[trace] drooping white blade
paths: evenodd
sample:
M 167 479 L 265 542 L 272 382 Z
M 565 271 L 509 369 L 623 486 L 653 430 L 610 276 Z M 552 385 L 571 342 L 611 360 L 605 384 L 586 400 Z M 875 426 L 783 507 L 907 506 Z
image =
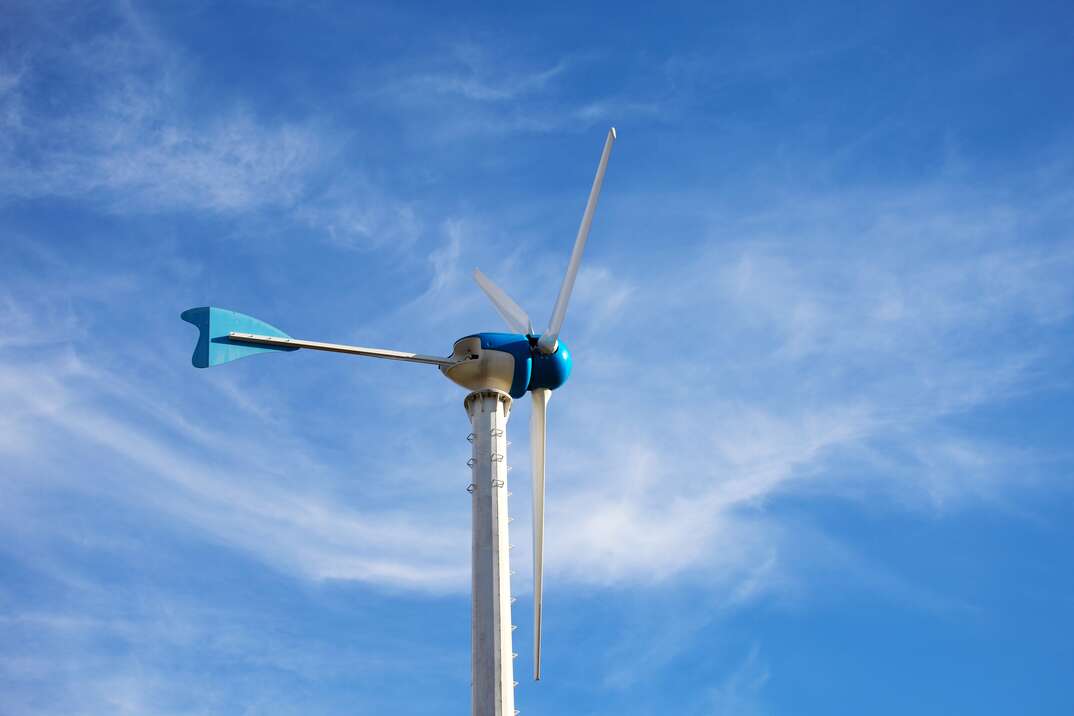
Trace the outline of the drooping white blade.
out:
M 585 247 L 598 200 L 611 150 L 617 135 L 614 126 L 608 132 L 600 160 L 563 282 L 552 313 L 548 328 L 539 341 L 540 348 L 545 353 L 554 352 L 559 333 L 566 314 L 567 307 Z
M 476 282 L 490 299 L 498 312 L 512 330 L 517 333 L 532 333 L 531 321 L 526 313 L 520 306 L 478 269 L 475 267 L 473 275 Z
M 533 571 L 534 593 L 534 679 L 540 680 L 542 617 L 544 511 L 546 435 L 546 426 L 547 406 L 552 391 L 545 389 L 536 389 L 532 391 L 532 411 L 530 427 L 530 443 L 531 461 L 533 518 Z

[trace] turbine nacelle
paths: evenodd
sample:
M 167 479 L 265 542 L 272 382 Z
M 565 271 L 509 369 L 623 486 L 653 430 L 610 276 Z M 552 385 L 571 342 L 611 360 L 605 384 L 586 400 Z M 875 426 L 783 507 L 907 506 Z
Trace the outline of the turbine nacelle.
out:
M 516 399 L 523 397 L 526 392 L 540 389 L 553 390 L 561 386 L 569 376 L 572 364 L 570 351 L 562 341 L 558 341 L 558 347 L 553 353 L 545 353 L 540 348 L 540 336 L 508 333 L 484 332 L 462 338 L 455 342 L 450 365 L 441 365 L 440 370 L 453 382 L 472 391 L 490 388 L 506 392 Z

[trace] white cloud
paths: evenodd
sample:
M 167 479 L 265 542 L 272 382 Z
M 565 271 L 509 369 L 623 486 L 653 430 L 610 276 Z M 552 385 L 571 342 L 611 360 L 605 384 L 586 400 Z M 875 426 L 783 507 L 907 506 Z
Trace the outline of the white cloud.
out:
M 120 30 L 73 39 L 68 47 L 30 55 L 16 81 L 4 82 L 3 99 L 12 141 L 6 148 L 0 179 L 4 194 L 15 197 L 97 195 L 101 202 L 119 211 L 188 208 L 234 211 L 265 205 L 291 205 L 303 189 L 305 175 L 320 159 L 321 149 L 313 128 L 292 125 L 262 126 L 240 107 L 228 108 L 215 117 L 196 123 L 187 118 L 187 86 L 193 81 L 179 54 L 139 25 L 132 11 L 117 18 Z M 65 105 L 63 112 L 55 112 L 53 105 L 34 100 L 31 85 L 52 73 L 63 78 L 54 91 Z M 63 33 L 62 22 L 55 19 L 49 30 Z
M 43 15 L 28 31 L 66 38 L 16 58 L 0 58 L 0 183 L 0 198 L 72 197 L 120 214 L 193 210 L 249 216 L 260 210 L 277 211 L 297 225 L 310 227 L 338 245 L 352 248 L 412 241 L 423 229 L 413 204 L 396 198 L 369 180 L 360 166 L 341 170 L 335 165 L 350 134 L 308 119 L 265 120 L 239 97 L 206 113 L 194 105 L 200 69 L 179 49 L 154 32 L 150 22 L 132 7 L 122 4 L 102 9 L 112 22 L 111 29 L 88 33 L 56 15 Z M 50 76 L 53 80 L 46 102 L 38 88 Z
M 1002 490 L 1010 463 L 1034 458 L 936 426 L 947 417 L 1035 387 L 1034 367 L 1050 358 L 1048 342 L 1011 339 L 1019 331 L 1039 339 L 1068 324 L 1074 310 L 1073 255 L 1067 236 L 1038 238 L 1037 215 L 1069 223 L 1069 207 L 1049 194 L 998 202 L 984 192 L 935 185 L 904 190 L 862 190 L 841 195 L 776 190 L 762 212 L 694 190 L 605 200 L 604 235 L 660 236 L 683 206 L 706 212 L 714 234 L 669 259 L 637 242 L 618 264 L 587 261 L 579 280 L 565 338 L 580 357 L 574 380 L 551 405 L 548 566 L 550 576 L 586 583 L 661 582 L 689 575 L 724 584 L 729 600 L 761 594 L 784 577 L 784 535 L 765 514 L 770 501 L 806 486 L 819 492 L 884 494 L 940 510 Z M 263 448 L 265 437 L 252 428 L 232 445 L 197 430 L 164 398 L 145 400 L 142 385 L 103 371 L 88 372 L 74 358 L 48 367 L 9 359 L 0 383 L 17 418 L 7 415 L 0 449 L 27 459 L 60 438 L 117 467 L 113 489 L 141 502 L 293 573 L 430 589 L 464 589 L 465 535 L 450 526 L 455 513 L 424 503 L 396 511 L 333 505 L 318 490 L 343 478 L 302 444 L 291 467 L 259 462 L 269 483 L 226 482 L 211 477 Z M 284 206 L 294 221 L 323 230 L 340 245 L 410 245 L 427 227 L 416 207 L 386 197 L 360 172 L 345 175 L 329 190 L 311 188 L 310 177 L 330 153 L 315 123 L 265 125 L 239 107 L 197 122 L 176 112 L 191 78 L 178 55 L 129 16 L 118 33 L 83 40 L 0 76 L 5 107 L 25 107 L 22 89 L 44 62 L 102 82 L 70 115 L 17 126 L 31 146 L 48 138 L 33 158 L 15 157 L 0 174 L 9 195 L 105 195 L 114 208 L 120 196 L 141 212 L 184 207 L 235 213 Z M 429 331 L 468 330 L 483 300 L 463 271 L 491 254 L 501 261 L 485 268 L 542 322 L 564 263 L 548 259 L 541 243 L 488 230 L 496 209 L 481 215 L 445 217 L 434 224 L 443 244 L 429 255 L 427 287 L 364 326 L 402 341 Z M 395 99 L 402 115 L 431 96 L 452 98 L 460 121 L 491 121 L 506 132 L 518 103 L 551 93 L 571 62 L 519 70 L 465 54 L 448 68 L 407 70 L 412 79 Z M 59 295 L 42 289 L 0 295 L 0 316 L 13 328 L 2 347 L 28 349 L 78 337 L 77 288 L 67 284 Z M 292 423 L 213 376 L 218 396 L 275 437 L 287 433 Z M 415 442 L 408 466 L 430 470 L 443 465 L 440 446 Z M 313 468 L 323 478 L 304 491 L 286 480 L 289 473 Z M 892 461 L 892 454 L 912 456 L 914 479 Z M 526 532 L 525 501 L 515 501 L 516 529 Z M 399 405 L 378 385 L 364 384 L 385 405 Z M 517 440 L 512 460 L 525 465 L 523 440 Z M 115 407 L 98 405 L 106 385 Z M 524 436 L 523 408 L 511 424 Z M 516 554 L 520 574 L 527 568 L 524 549 Z M 551 109 L 553 124 L 573 110 Z M 135 480 L 148 475 L 157 493 Z M 351 201 L 349 189 L 374 201 Z M 443 401 L 457 399 L 445 385 Z
M 308 473 L 305 454 L 267 452 L 246 434 L 214 435 L 191 423 L 165 404 L 153 403 L 146 390 L 118 376 L 94 369 L 73 358 L 30 365 L 6 363 L 0 365 L 0 392 L 9 408 L 7 416 L 20 431 L 34 437 L 29 455 L 24 441 L 0 444 L 10 459 L 21 458 L 19 466 L 34 465 L 32 479 L 8 481 L 7 490 L 35 490 L 47 480 L 77 493 L 87 488 L 56 465 L 47 445 L 63 440 L 70 456 L 79 455 L 98 464 L 98 478 L 92 487 L 123 501 L 166 514 L 226 544 L 248 552 L 282 569 L 316 579 L 344 579 L 438 591 L 461 589 L 466 584 L 465 525 L 453 526 L 429 515 L 422 517 L 404 511 L 369 514 L 335 504 L 314 486 L 296 484 L 285 476 Z M 118 400 L 119 408 L 104 408 Z
M 601 280 L 632 287 L 615 311 L 629 317 L 629 329 L 605 333 L 583 321 L 569 337 L 577 353 L 620 356 L 621 362 L 597 363 L 604 375 L 589 375 L 552 402 L 548 521 L 548 577 L 599 583 L 656 582 L 687 575 L 760 594 L 809 564 L 780 560 L 794 540 L 766 516 L 770 502 L 798 491 L 853 499 L 883 496 L 899 508 L 954 509 L 968 500 L 990 500 L 1031 483 L 1018 475 L 1031 470 L 1035 455 L 944 426 L 947 418 L 1036 389 L 1060 337 L 1054 332 L 1074 315 L 1074 289 L 1068 279 L 1074 258 L 1068 243 L 1027 243 L 1023 236 L 1031 206 L 1009 205 L 990 213 L 953 190 L 943 195 L 897 195 L 829 200 L 821 217 L 791 202 L 761 225 L 740 224 L 734 243 L 715 243 L 665 269 Z
M 546 68 L 518 72 L 505 71 L 501 64 L 488 58 L 482 48 L 472 45 L 456 45 L 450 54 L 454 61 L 447 67 L 437 72 L 420 72 L 410 76 L 393 91 L 422 101 L 430 95 L 457 95 L 469 100 L 480 102 L 502 102 L 545 90 L 568 69 L 569 63 L 562 60 Z
M 587 61 L 579 57 L 564 57 L 550 65 L 519 62 L 515 53 L 505 50 L 462 45 L 453 47 L 444 58 L 423 59 L 417 64 L 391 66 L 378 73 L 365 73 L 359 78 L 360 96 L 388 107 L 420 136 L 429 136 L 440 142 L 483 136 L 506 137 L 523 133 L 542 133 L 556 131 L 583 131 L 597 124 L 621 122 L 640 117 L 651 119 L 661 116 L 661 108 L 657 103 L 621 96 L 612 92 L 599 92 L 593 96 L 578 98 L 565 94 L 562 85 L 569 75 L 585 72 Z
M 111 146 L 98 139 L 114 130 L 108 119 L 95 129 L 91 142 L 102 148 L 100 154 L 83 166 L 92 170 L 82 178 L 89 190 L 100 187 L 134 197 L 143 204 L 158 209 L 194 207 L 220 211 L 248 210 L 262 205 L 291 206 L 302 193 L 304 174 L 317 162 L 320 149 L 313 132 L 304 128 L 286 126 L 267 130 L 259 126 L 248 116 L 238 114 L 210 127 L 187 127 L 165 126 L 137 135 L 128 143 Z M 78 185 L 72 179 L 79 166 L 61 167 L 59 175 L 51 180 L 56 190 L 62 184 L 70 190 Z
M 761 656 L 759 645 L 754 644 L 747 654 L 731 673 L 724 677 L 722 681 L 710 689 L 709 696 L 712 716 L 755 716 L 765 713 L 763 706 L 762 692 L 770 677 L 770 669 Z
M 360 171 L 352 170 L 336 172 L 330 187 L 316 192 L 290 208 L 295 220 L 323 233 L 331 243 L 344 248 L 362 249 L 391 247 L 397 250 L 403 250 L 413 245 L 422 235 L 425 230 L 423 219 L 415 204 L 395 198 L 365 178 Z
M 941 426 L 946 417 L 1033 388 L 1035 365 L 1048 359 L 1048 347 L 1003 338 L 1010 324 L 1043 336 L 1071 317 L 1070 251 L 1021 246 L 1010 220 L 982 226 L 978 211 L 927 218 L 928 205 L 908 202 L 916 232 L 879 209 L 865 238 L 848 250 L 848 230 L 791 208 L 774 223 L 797 225 L 790 239 L 771 227 L 744 228 L 734 243 L 713 243 L 667 268 L 644 260 L 632 271 L 590 262 L 580 278 L 568 339 L 584 356 L 569 387 L 552 401 L 548 518 L 548 579 L 605 585 L 699 579 L 716 586 L 729 604 L 790 588 L 808 560 L 784 558 L 793 541 L 767 511 L 772 500 L 801 490 L 843 497 L 884 496 L 895 505 L 947 509 L 1009 489 L 1012 466 L 1030 464 L 1035 457 Z M 290 573 L 317 579 L 347 579 L 424 590 L 464 590 L 466 565 L 464 505 L 445 507 L 414 493 L 414 501 L 389 509 L 382 504 L 354 508 L 329 498 L 343 468 L 319 457 L 312 446 L 291 441 L 287 458 L 266 458 L 268 442 L 294 431 L 294 418 L 212 374 L 217 399 L 244 413 L 250 424 L 227 441 L 201 430 L 158 390 L 153 399 L 138 382 L 82 365 L 75 355 L 51 364 L 6 362 L 1 380 L 11 438 L 0 444 L 12 458 L 32 459 L 60 439 L 111 468 L 112 480 L 99 488 L 177 520 Z M 445 222 L 442 247 L 431 256 L 428 290 L 384 318 L 378 331 L 420 336 L 443 324 L 470 325 L 483 298 L 464 273 L 477 247 L 495 246 L 480 218 Z M 410 473 L 429 483 L 445 466 L 440 428 L 411 413 L 406 420 L 418 431 L 403 462 L 363 462 L 384 487 Z M 551 293 L 561 261 L 532 262 L 518 246 L 495 275 L 522 298 Z M 61 296 L 5 294 L 0 307 L 29 332 L 31 314 L 42 341 L 62 330 Z M 527 500 L 512 501 L 517 544 L 529 533 Z M 513 554 L 519 591 L 528 583 L 528 549 Z M 399 406 L 382 394 L 392 387 L 363 383 L 372 405 Z M 521 400 L 512 420 L 513 434 L 524 436 L 528 410 Z M 526 465 L 524 438 L 514 440 L 511 462 Z M 519 497 L 527 476 L 521 468 L 513 477 Z M 445 402 L 459 399 L 450 387 L 438 383 Z M 248 456 L 257 479 L 242 477 Z M 34 333 L 26 332 L 21 346 L 35 347 Z M 310 474 L 303 488 L 287 477 Z

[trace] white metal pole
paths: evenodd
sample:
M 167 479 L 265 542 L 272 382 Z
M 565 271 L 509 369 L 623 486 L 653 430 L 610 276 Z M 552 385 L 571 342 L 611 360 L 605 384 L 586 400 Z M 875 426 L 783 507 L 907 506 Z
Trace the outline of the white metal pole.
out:
M 514 690 L 508 529 L 507 424 L 512 400 L 506 393 L 492 389 L 473 392 L 463 402 L 471 421 L 472 462 L 472 482 L 469 488 L 472 495 L 472 716 L 514 716 Z

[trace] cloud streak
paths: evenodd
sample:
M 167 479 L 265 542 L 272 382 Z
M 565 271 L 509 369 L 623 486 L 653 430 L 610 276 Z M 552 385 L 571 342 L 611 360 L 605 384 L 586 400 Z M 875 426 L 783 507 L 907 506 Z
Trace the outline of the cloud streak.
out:
M 0 186 L 8 197 L 63 196 L 95 196 L 115 211 L 192 209 L 239 211 L 267 205 L 288 206 L 302 193 L 305 176 L 320 160 L 322 151 L 312 128 L 285 124 L 267 129 L 239 106 L 208 122 L 192 123 L 185 117 L 187 88 L 193 78 L 181 55 L 143 27 L 133 9 L 114 17 L 125 31 L 72 38 L 67 48 L 30 53 L 18 74 L 8 71 L 0 83 L 0 108 L 9 136 L 0 177 Z M 54 115 L 33 87 L 50 75 L 59 76 L 49 102 L 62 101 L 70 111 Z M 63 34 L 70 30 L 53 17 L 36 30 Z
M 685 574 L 747 583 L 750 567 L 787 548 L 784 535 L 765 517 L 771 503 L 801 491 L 842 496 L 883 493 L 901 505 L 941 510 L 1015 487 L 1000 476 L 1011 473 L 1011 461 L 1033 461 L 1031 456 L 942 427 L 951 417 L 1040 388 L 1041 366 L 1061 355 L 1058 328 L 1070 324 L 1074 294 L 1065 278 L 1074 263 L 1069 243 L 1046 250 L 1020 241 L 1034 208 L 1009 205 L 989 216 L 953 189 L 942 196 L 876 195 L 863 202 L 831 199 L 818 216 L 813 202 L 791 202 L 761 225 L 731 222 L 734 240 L 718 243 L 665 272 L 647 273 L 645 282 L 659 292 L 639 290 L 637 276 L 618 277 L 610 283 L 632 288 L 614 301 L 635 336 L 657 327 L 661 348 L 658 371 L 631 360 L 605 365 L 606 375 L 583 378 L 558 415 L 553 402 L 554 447 L 549 516 L 549 570 L 582 582 L 659 581 Z M 582 339 L 596 355 L 620 355 L 624 332 L 582 324 Z M 877 468 L 876 458 L 897 453 L 913 456 L 917 478 L 908 482 L 902 467 Z M 862 460 L 873 460 L 870 485 L 857 474 Z M 584 315 L 601 308 L 578 304 L 571 312 Z M 836 223 L 852 217 L 866 229 Z M 778 570 L 767 575 L 777 585 L 784 576 Z M 862 215 L 860 206 L 880 207 Z
M 85 28 L 88 19 L 77 13 L 65 20 L 45 12 L 25 22 L 28 35 L 66 36 L 67 42 L 50 47 L 36 46 L 0 57 L 0 122 L 5 131 L 0 143 L 0 196 L 7 202 L 46 197 L 85 200 L 118 215 L 195 211 L 250 219 L 259 211 L 286 217 L 290 226 L 314 231 L 340 247 L 355 248 L 413 241 L 421 232 L 421 221 L 412 203 L 399 199 L 341 159 L 353 138 L 320 118 L 266 119 L 240 95 L 228 98 L 215 112 L 206 113 L 191 99 L 202 73 L 184 50 L 164 39 L 138 10 L 123 4 L 104 11 L 107 27 Z M 39 90 L 46 82 L 51 85 L 47 96 Z M 63 113 L 53 111 L 57 103 L 64 105 Z
M 0 364 L 0 392 L 11 408 L 8 417 L 19 438 L 0 445 L 18 465 L 17 475 L 36 463 L 36 481 L 10 480 L 6 488 L 16 491 L 41 489 L 40 479 L 47 475 L 57 488 L 73 491 L 102 491 L 123 502 L 163 514 L 200 531 L 205 536 L 256 555 L 282 570 L 316 579 L 346 579 L 436 591 L 460 589 L 468 572 L 463 547 L 467 541 L 464 528 L 444 525 L 429 533 L 427 520 L 404 512 L 369 515 L 333 503 L 314 489 L 291 483 L 285 475 L 308 473 L 304 455 L 265 451 L 257 442 L 234 432 L 222 437 L 192 423 L 166 405 L 149 403 L 146 391 L 117 376 L 89 367 L 72 354 L 65 359 L 31 365 Z M 59 439 L 68 445 L 68 460 L 75 455 L 113 467 L 91 486 L 83 486 L 48 455 L 47 445 Z M 20 519 L 12 512 L 9 525 Z
M 554 448 L 549 517 L 549 574 L 579 583 L 663 583 L 689 574 L 723 583 L 729 599 L 748 598 L 781 581 L 783 535 L 766 514 L 771 502 L 806 488 L 840 496 L 849 486 L 939 508 L 1004 488 L 992 462 L 1033 458 L 945 429 L 944 419 L 1035 388 L 1035 369 L 1055 353 L 1048 337 L 1069 323 L 1074 307 L 1068 276 L 1074 260 L 1068 239 L 1045 245 L 1022 240 L 1048 222 L 1068 221 L 1071 207 L 1048 192 L 999 200 L 988 192 L 948 184 L 832 195 L 764 185 L 747 188 L 778 198 L 763 212 L 682 192 L 665 208 L 635 216 L 630 207 L 664 207 L 659 195 L 626 196 L 609 206 L 604 235 L 661 235 L 677 206 L 708 206 L 711 234 L 674 258 L 632 265 L 593 258 L 583 270 L 571 316 L 571 343 L 585 347 L 588 367 L 552 407 Z M 254 460 L 253 469 L 268 482 L 224 479 L 242 473 L 249 456 L 263 454 L 264 436 L 299 432 L 292 420 L 253 402 L 225 378 L 209 377 L 220 398 L 252 419 L 239 438 L 223 442 L 160 399 L 147 402 L 143 384 L 87 365 L 77 348 L 43 367 L 39 360 L 5 360 L 3 389 L 25 419 L 12 420 L 2 449 L 25 458 L 58 436 L 122 468 L 110 489 L 293 573 L 316 579 L 352 579 L 405 588 L 452 591 L 465 588 L 464 533 L 450 526 L 458 512 L 416 502 L 415 513 L 342 508 L 317 491 L 342 481 L 337 468 L 318 459 L 313 445 L 297 445 L 293 461 Z M 105 189 L 152 210 L 192 208 L 231 213 L 286 206 L 297 223 L 320 228 L 339 244 L 375 245 L 381 227 L 398 247 L 430 229 L 406 204 L 362 207 L 333 190 L 308 203 L 310 177 L 325 160 L 323 142 L 310 126 L 282 124 L 267 128 L 239 109 L 197 124 L 168 121 L 191 81 L 177 54 L 128 13 L 122 33 L 88 39 L 47 60 L 77 76 L 102 79 L 103 92 L 89 94 L 78 113 L 32 128 L 16 119 L 34 104 L 25 88 L 45 60 L 34 57 L 0 75 L 5 118 L 35 150 L 9 167 L 6 185 L 15 196 L 92 194 Z M 481 300 L 462 268 L 482 263 L 523 298 L 546 295 L 562 269 L 535 240 L 506 239 L 487 229 L 503 217 L 490 211 L 446 214 L 433 231 L 442 241 L 429 255 L 429 281 L 365 331 L 407 341 L 450 325 L 464 331 Z M 468 106 L 504 107 L 550 93 L 575 66 L 566 61 L 528 71 L 503 71 L 485 56 L 462 47 L 440 71 L 414 71 L 394 98 L 405 103 L 449 96 Z M 14 329 L 4 347 L 34 351 L 60 339 L 79 342 L 78 293 L 69 287 L 58 294 L 33 290 L 0 295 L 0 313 Z M 442 452 L 431 444 L 415 444 L 407 461 L 373 483 L 385 486 L 409 470 L 443 466 Z M 908 491 L 903 471 L 890 463 L 893 450 L 922 467 Z M 867 486 L 852 473 L 864 463 L 889 466 Z M 299 490 L 285 476 L 311 469 L 321 480 Z M 513 461 L 524 465 L 525 447 L 518 445 Z M 505 257 L 489 268 L 487 256 Z

